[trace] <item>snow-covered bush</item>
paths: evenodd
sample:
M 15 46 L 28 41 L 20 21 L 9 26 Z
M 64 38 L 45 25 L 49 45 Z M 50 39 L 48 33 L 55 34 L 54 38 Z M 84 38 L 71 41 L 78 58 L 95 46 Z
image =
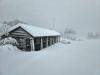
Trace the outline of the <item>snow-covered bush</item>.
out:
M 0 45 L 7 45 L 5 44 L 17 45 L 18 44 L 17 40 L 11 37 L 7 37 L 9 38 L 5 38 L 1 40 L 0 41 Z
M 71 42 L 69 41 L 63 40 L 59 41 L 63 44 L 71 44 Z

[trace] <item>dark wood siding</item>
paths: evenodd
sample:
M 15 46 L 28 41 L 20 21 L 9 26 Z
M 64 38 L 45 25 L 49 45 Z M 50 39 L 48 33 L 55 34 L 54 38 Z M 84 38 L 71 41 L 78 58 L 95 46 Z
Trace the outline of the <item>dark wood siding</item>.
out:
M 18 27 L 18 28 L 8 33 L 14 36 L 19 36 L 20 38 L 20 36 L 24 37 L 29 36 L 30 38 L 31 35 L 23 29 L 20 27 Z
M 31 41 L 30 43 L 30 38 L 34 38 L 32 36 L 23 29 L 20 27 L 18 27 L 18 28 L 10 32 L 9 31 L 9 36 L 16 39 L 18 43 L 17 47 L 22 50 L 25 51 L 30 51 L 31 49 L 31 43 L 30 45 Z

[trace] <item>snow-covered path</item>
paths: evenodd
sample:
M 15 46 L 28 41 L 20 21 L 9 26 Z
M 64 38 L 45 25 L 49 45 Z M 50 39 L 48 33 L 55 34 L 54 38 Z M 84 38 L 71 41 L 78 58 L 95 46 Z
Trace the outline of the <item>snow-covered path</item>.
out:
M 40 51 L 36 52 L 23 52 L 15 50 L 4 50 L 10 47 L 11 49 L 11 46 L 0 47 L 0 75 L 100 75 L 100 44 L 100 40 L 90 40 L 88 41 L 79 41 L 73 42 L 70 44 L 66 44 L 58 43 L 50 47 Z

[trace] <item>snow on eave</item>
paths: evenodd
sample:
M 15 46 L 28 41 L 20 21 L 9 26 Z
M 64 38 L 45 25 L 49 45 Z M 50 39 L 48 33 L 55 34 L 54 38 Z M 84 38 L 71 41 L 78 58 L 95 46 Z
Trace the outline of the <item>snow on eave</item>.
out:
M 60 33 L 56 32 L 57 31 L 47 29 L 34 26 L 23 24 L 20 23 L 10 28 L 8 32 L 10 32 L 15 29 L 19 27 L 23 28 L 25 30 L 33 36 L 35 37 L 46 36 L 60 36 Z

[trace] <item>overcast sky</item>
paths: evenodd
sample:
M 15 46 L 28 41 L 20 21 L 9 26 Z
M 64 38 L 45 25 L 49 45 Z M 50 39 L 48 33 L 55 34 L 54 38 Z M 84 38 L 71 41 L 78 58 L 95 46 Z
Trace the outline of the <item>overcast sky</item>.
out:
M 14 19 L 18 19 L 26 22 L 33 25 L 47 28 L 51 28 L 52 26 L 52 21 L 54 17 L 55 19 L 55 26 L 56 30 L 61 31 L 63 31 L 66 27 L 68 28 L 72 28 L 78 32 L 83 34 L 84 33 L 92 31 L 99 31 L 100 29 L 100 0 L 0 0 L 0 22 L 3 22 L 5 20 L 9 21 Z

